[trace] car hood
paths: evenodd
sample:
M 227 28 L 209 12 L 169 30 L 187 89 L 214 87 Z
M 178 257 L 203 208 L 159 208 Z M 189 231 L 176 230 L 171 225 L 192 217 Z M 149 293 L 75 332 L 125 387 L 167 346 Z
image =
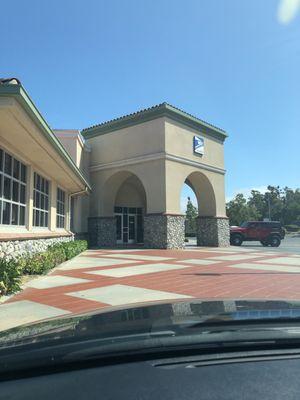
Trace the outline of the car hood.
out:
M 231 232 L 235 231 L 236 232 L 242 232 L 246 231 L 246 228 L 241 227 L 237 226 L 231 226 L 230 229 Z
M 240 321 L 274 319 L 300 319 L 300 302 L 276 301 L 256 301 L 236 300 L 210 301 L 194 300 L 189 302 L 182 301 L 154 304 L 148 304 L 140 306 L 123 307 L 112 310 L 106 310 L 55 319 L 48 320 L 39 323 L 21 326 L 0 332 L 0 349 L 24 344 L 63 341 L 82 341 L 97 338 L 108 338 L 149 333 L 173 331 L 178 332 L 184 327 L 197 324 L 199 326 L 211 323 L 218 325 L 231 321 L 235 322 Z

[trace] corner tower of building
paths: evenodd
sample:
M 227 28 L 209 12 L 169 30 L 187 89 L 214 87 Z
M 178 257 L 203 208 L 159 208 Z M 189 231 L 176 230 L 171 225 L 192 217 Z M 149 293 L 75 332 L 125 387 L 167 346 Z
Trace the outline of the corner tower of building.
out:
M 89 237 L 91 245 L 112 247 L 116 245 L 139 243 L 151 248 L 184 248 L 184 224 L 185 216 L 181 213 L 180 204 L 181 189 L 185 182 L 192 187 L 198 200 L 197 237 L 198 245 L 225 246 L 229 244 L 229 226 L 225 211 L 224 171 L 224 142 L 227 136 L 224 131 L 166 103 L 85 129 L 82 134 L 91 149 L 90 158 L 90 178 L 92 189 L 90 200 L 90 215 L 88 225 Z

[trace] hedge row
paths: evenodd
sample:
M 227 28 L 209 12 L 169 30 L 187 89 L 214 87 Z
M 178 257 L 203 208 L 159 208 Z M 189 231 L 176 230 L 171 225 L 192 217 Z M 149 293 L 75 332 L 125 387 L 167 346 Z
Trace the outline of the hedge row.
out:
M 22 275 L 27 274 L 33 275 L 36 274 L 45 274 L 51 269 L 63 262 L 72 258 L 87 249 L 87 242 L 83 240 L 75 240 L 77 241 L 64 242 L 50 246 L 45 252 L 37 253 L 31 256 L 15 259 L 10 259 L 0 258 L 0 296 L 12 293 L 20 290 L 20 284 Z

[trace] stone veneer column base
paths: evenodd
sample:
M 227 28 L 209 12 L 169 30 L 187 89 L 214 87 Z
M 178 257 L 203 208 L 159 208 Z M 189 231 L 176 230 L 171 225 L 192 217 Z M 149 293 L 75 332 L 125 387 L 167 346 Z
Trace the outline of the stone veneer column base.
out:
M 114 216 L 110 217 L 90 217 L 88 220 L 88 227 L 89 247 L 115 247 L 117 243 L 116 242 L 116 220 Z
M 230 245 L 229 221 L 227 217 L 205 217 L 199 216 L 197 219 L 197 246 L 207 246 L 226 247 Z
M 185 228 L 184 226 L 185 216 L 181 215 L 161 214 L 149 214 L 144 216 L 144 246 L 148 248 L 173 249 L 179 249 L 184 248 Z

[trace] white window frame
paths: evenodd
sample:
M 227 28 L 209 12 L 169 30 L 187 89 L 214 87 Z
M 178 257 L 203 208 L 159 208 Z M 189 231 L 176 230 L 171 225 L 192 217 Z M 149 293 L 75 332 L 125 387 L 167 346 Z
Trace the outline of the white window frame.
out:
M 50 192 L 51 190 L 50 185 L 50 181 L 40 174 L 34 171 L 33 178 L 34 179 L 33 186 L 33 207 L 32 226 L 35 228 L 48 228 L 50 221 L 49 215 L 50 217 L 50 203 L 51 199 Z M 39 180 L 41 185 L 44 180 L 44 190 L 36 186 Z M 38 195 L 40 199 L 40 206 L 37 206 L 36 201 Z M 36 214 L 38 214 L 38 224 L 36 224 Z M 41 206 L 42 202 L 42 199 L 44 199 L 44 207 Z M 43 218 L 43 223 L 41 226 L 41 216 Z M 47 208 L 45 208 L 45 202 L 47 202 Z M 48 184 L 48 191 L 47 193 L 46 188 Z M 46 219 L 47 223 L 44 222 Z
M 59 187 L 57 187 L 56 202 L 56 228 L 63 229 L 65 228 L 66 218 L 66 192 L 62 189 Z M 63 200 L 59 198 L 59 194 L 61 194 L 63 196 Z
M 12 154 L 1 147 L 0 151 L 2 154 L 2 160 L 0 159 L 0 226 L 18 227 L 25 227 L 26 221 L 27 195 L 27 166 Z M 3 223 L 3 211 L 4 203 L 8 203 L 10 208 L 9 217 L 9 222 Z M 10 192 L 9 199 L 5 198 L 4 193 L 4 183 L 5 179 L 10 179 Z M 5 159 L 7 156 L 11 157 L 11 164 L 10 173 L 5 172 Z M 17 207 L 17 219 L 16 223 L 13 223 L 13 207 Z M 18 165 L 18 177 L 14 177 L 14 168 L 15 164 Z M 14 184 L 17 188 L 17 199 L 13 199 L 14 191 Z M 23 209 L 23 221 L 21 221 L 21 215 L 20 210 Z M 21 201 L 21 187 L 23 191 L 23 201 Z M 21 180 L 23 176 L 24 180 Z

